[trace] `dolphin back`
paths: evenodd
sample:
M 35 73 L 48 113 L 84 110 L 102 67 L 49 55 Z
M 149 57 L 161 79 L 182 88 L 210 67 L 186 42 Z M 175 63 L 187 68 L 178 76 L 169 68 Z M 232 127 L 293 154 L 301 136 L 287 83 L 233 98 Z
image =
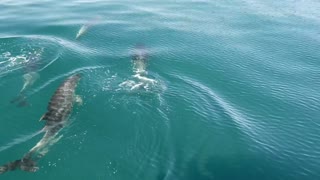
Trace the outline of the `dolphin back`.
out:
M 58 88 L 55 92 L 53 96 L 51 98 L 49 103 L 47 107 L 47 112 L 42 116 L 40 120 L 46 120 L 46 124 L 47 128 L 49 128 L 53 126 L 59 126 L 57 127 L 59 130 L 60 123 L 66 119 L 67 117 L 71 112 L 73 107 L 74 101 L 75 90 L 79 81 L 81 77 L 81 75 L 79 74 L 75 74 L 66 79 Z
M 45 134 L 39 142 L 23 156 L 23 158 L 6 164 L 0 167 L 0 175 L 8 171 L 12 171 L 18 169 L 20 169 L 24 171 L 33 172 L 37 171 L 39 168 L 36 163 L 38 159 L 44 156 L 48 151 L 48 147 L 58 141 L 60 137 L 56 138 L 57 132 L 63 127 L 64 123 L 67 119 L 72 110 L 74 99 L 74 95 L 76 87 L 80 79 L 80 74 L 76 74 L 67 78 L 58 88 L 55 92 L 50 101 L 47 108 L 47 112 L 42 116 L 40 120 L 46 120 L 46 125 L 41 132 L 45 132 Z

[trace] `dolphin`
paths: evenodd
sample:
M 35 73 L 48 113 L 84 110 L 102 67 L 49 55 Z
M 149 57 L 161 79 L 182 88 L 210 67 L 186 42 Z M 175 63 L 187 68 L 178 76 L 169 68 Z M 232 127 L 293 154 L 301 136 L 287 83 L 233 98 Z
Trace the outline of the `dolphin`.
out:
M 76 40 L 77 39 L 81 36 L 87 31 L 90 26 L 91 25 L 86 24 L 84 25 L 82 25 L 78 32 L 76 36 Z
M 59 140 L 63 136 L 57 137 L 58 132 L 66 125 L 67 120 L 69 116 L 72 111 L 74 103 L 76 99 L 75 91 L 78 83 L 80 79 L 80 74 L 76 74 L 67 78 L 58 88 L 55 92 L 50 101 L 47 107 L 47 112 L 39 119 L 47 121 L 46 122 L 44 127 L 41 131 L 45 133 L 41 140 L 32 148 L 20 159 L 8 163 L 0 167 L 0 175 L 8 171 L 12 171 L 18 169 L 25 171 L 32 172 L 36 172 L 39 168 L 36 162 L 48 152 L 48 148 Z
M 96 17 L 92 20 L 91 20 L 85 24 L 81 26 L 81 27 L 78 32 L 76 36 L 76 40 L 80 38 L 83 34 L 87 32 L 90 27 L 95 25 L 100 21 L 101 17 L 99 16 Z
M 34 84 L 37 79 L 39 79 L 40 76 L 37 71 L 38 71 L 41 61 L 41 56 L 43 52 L 43 48 L 39 50 L 32 52 L 28 58 L 26 63 L 24 67 L 25 74 L 23 75 L 23 79 L 24 83 L 22 88 L 20 91 L 18 96 L 12 100 L 11 99 L 11 103 L 18 103 L 18 106 L 24 106 L 28 105 L 26 98 L 25 92 L 28 88 Z
M 133 49 L 131 57 L 133 64 L 133 71 L 134 75 L 131 76 L 137 80 L 132 82 L 134 83 L 130 85 L 128 83 L 128 86 L 131 86 L 130 90 L 134 90 L 143 88 L 146 89 L 148 88 L 150 84 L 155 84 L 157 81 L 148 77 L 148 73 L 147 68 L 149 59 L 149 55 L 148 51 L 145 47 L 144 44 L 137 44 Z
M 146 72 L 147 63 L 148 59 L 148 54 L 146 49 L 144 45 L 142 44 L 137 44 L 134 49 L 133 53 L 132 58 L 134 69 L 135 70 L 137 74 L 145 74 Z

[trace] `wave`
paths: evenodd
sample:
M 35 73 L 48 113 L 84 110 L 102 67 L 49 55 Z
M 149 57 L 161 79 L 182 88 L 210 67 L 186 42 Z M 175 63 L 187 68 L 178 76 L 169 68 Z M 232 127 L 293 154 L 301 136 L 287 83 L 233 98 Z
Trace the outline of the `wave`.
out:
M 5 145 L 1 146 L 0 147 L 0 152 L 4 151 L 16 145 L 20 144 L 29 140 L 43 132 L 43 130 L 39 130 L 41 131 L 37 131 L 33 133 L 25 135 L 23 135 L 20 137 L 14 139 L 10 142 Z

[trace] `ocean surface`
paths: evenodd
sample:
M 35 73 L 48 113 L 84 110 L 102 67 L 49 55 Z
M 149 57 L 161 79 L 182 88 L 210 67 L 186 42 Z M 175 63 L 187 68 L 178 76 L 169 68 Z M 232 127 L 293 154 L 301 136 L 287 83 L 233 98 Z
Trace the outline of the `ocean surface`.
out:
M 174 0 L 141 0 L 137 1 L 127 0 L 74 0 L 70 1 L 52 0 L 2 0 L 0 6 L 0 165 L 22 158 L 44 135 L 40 131 L 46 122 L 37 122 L 47 109 L 48 102 L 59 85 L 69 76 L 80 72 L 82 76 L 76 91 L 84 102 L 75 105 L 66 125 L 59 133 L 60 138 L 37 163 L 39 170 L 34 173 L 17 170 L 0 175 L 0 180 L 83 180 L 250 180 L 320 180 L 320 1 L 316 0 Z M 143 73 L 139 72 L 132 57 L 141 50 L 145 52 Z

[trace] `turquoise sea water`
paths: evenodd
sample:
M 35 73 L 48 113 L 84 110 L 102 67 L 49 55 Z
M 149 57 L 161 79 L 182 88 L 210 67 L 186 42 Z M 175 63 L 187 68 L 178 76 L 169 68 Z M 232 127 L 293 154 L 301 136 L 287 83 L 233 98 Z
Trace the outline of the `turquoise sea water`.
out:
M 73 179 L 162 180 L 206 180 L 210 179 L 225 180 L 316 180 L 320 179 L 320 61 L 320 2 L 316 0 L 284 0 L 280 1 L 244 0 L 172 0 L 156 1 L 151 0 L 129 1 L 99 0 L 95 1 L 77 0 L 69 1 L 39 0 L 24 1 L 20 0 L 2 0 L 0 6 L 0 165 L 20 158 L 41 139 L 42 135 L 37 133 L 45 124 L 38 119 L 46 112 L 47 105 L 55 90 L 64 79 L 75 73 L 83 74 L 76 92 L 83 98 L 83 104 L 75 107 L 68 124 L 60 133 L 62 137 L 38 163 L 40 169 L 35 174 L 18 170 L 0 175 L 1 180 Z M 148 64 L 143 78 L 138 78 L 131 58 L 137 44 L 143 44 L 148 54 Z M 24 84 L 23 75 L 31 72 L 39 74 L 33 84 L 25 88 L 23 93 L 28 103 L 10 102 L 17 97 Z M 75 38 L 82 25 L 90 26 L 81 37 Z M 36 59 L 37 65 L 29 65 L 31 59 Z

